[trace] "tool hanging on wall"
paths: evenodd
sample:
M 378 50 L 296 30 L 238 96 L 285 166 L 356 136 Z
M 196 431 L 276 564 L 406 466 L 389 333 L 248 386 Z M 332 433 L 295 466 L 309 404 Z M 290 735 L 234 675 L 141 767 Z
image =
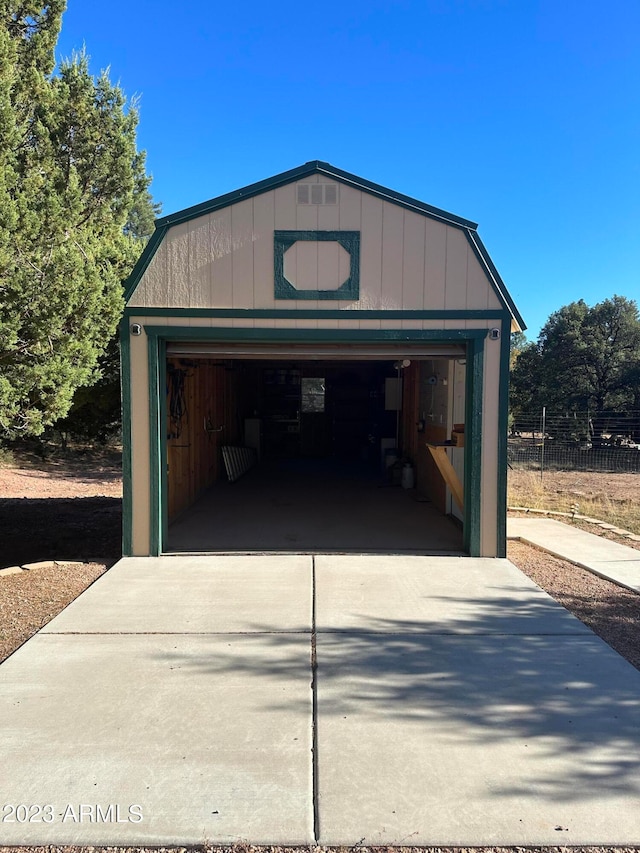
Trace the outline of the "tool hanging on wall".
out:
M 210 442 L 212 439 L 212 435 L 214 434 L 223 432 L 225 428 L 225 424 L 218 426 L 214 426 L 210 413 L 206 413 L 208 414 L 204 417 L 204 430 L 207 434 Z
M 185 391 L 185 385 L 188 374 L 186 370 L 180 369 L 169 364 L 167 367 L 167 388 L 169 423 L 168 439 L 178 439 L 181 435 L 184 421 L 188 422 L 188 412 Z

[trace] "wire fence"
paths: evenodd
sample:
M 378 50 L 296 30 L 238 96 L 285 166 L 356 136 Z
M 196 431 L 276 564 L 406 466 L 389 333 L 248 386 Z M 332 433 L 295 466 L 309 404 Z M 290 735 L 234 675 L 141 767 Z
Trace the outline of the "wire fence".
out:
M 600 472 L 619 472 L 640 473 L 640 411 L 618 412 L 550 412 L 544 406 L 541 411 L 512 417 L 508 439 L 508 466 L 541 471 L 577 470 Z

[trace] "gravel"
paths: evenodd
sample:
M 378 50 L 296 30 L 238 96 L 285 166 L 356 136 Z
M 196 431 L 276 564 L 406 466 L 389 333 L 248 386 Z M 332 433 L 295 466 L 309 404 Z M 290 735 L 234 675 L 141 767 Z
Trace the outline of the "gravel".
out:
M 597 576 L 588 571 L 520 542 L 508 542 L 508 558 L 538 585 L 598 635 L 636 668 L 640 670 L 640 595 Z
M 555 846 L 551 847 L 457 847 L 394 847 L 390 846 L 370 847 L 358 844 L 349 847 L 341 846 L 334 847 L 316 846 L 293 847 L 248 845 L 244 842 L 235 845 L 225 846 L 206 845 L 189 847 L 122 847 L 118 846 L 106 847 L 95 846 L 87 847 L 76 846 L 0 847 L 0 853 L 82 853 L 161 853 L 638 853 L 640 847 Z
M 0 662 L 4 659 L 45 625 L 105 571 L 110 563 L 69 564 L 40 568 L 0 577 Z

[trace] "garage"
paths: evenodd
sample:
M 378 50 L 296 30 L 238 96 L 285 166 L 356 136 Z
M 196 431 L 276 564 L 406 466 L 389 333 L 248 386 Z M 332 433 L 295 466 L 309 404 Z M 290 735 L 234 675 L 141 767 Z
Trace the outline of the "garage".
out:
M 315 160 L 298 168 L 162 219 L 127 283 L 127 303 L 121 329 L 125 460 L 124 554 L 314 551 L 440 553 L 500 556 L 503 552 L 506 505 L 506 421 L 509 333 L 524 326 L 476 231 L 475 224 Z

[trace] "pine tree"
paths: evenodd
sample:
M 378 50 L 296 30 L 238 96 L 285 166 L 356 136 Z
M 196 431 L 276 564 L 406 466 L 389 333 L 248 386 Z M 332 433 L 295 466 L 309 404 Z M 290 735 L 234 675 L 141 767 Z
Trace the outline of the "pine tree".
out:
M 111 340 L 123 308 L 122 283 L 141 249 L 129 226 L 135 201 L 150 200 L 143 155 L 136 150 L 137 110 L 104 72 L 95 78 L 90 74 L 87 56 L 81 53 L 62 63 L 54 74 L 54 51 L 66 2 L 17 3 L 0 1 L 0 327 L 0 435 L 8 438 L 41 434 L 48 425 L 67 414 L 76 389 L 95 380 L 99 358 Z
M 512 370 L 511 395 L 512 410 L 518 415 L 540 410 L 543 405 L 558 412 L 578 410 L 633 410 L 640 398 L 638 365 L 640 361 L 640 315 L 636 301 L 615 295 L 590 308 L 583 300 L 568 304 L 552 314 L 543 327 L 536 343 L 525 347 L 518 356 Z

